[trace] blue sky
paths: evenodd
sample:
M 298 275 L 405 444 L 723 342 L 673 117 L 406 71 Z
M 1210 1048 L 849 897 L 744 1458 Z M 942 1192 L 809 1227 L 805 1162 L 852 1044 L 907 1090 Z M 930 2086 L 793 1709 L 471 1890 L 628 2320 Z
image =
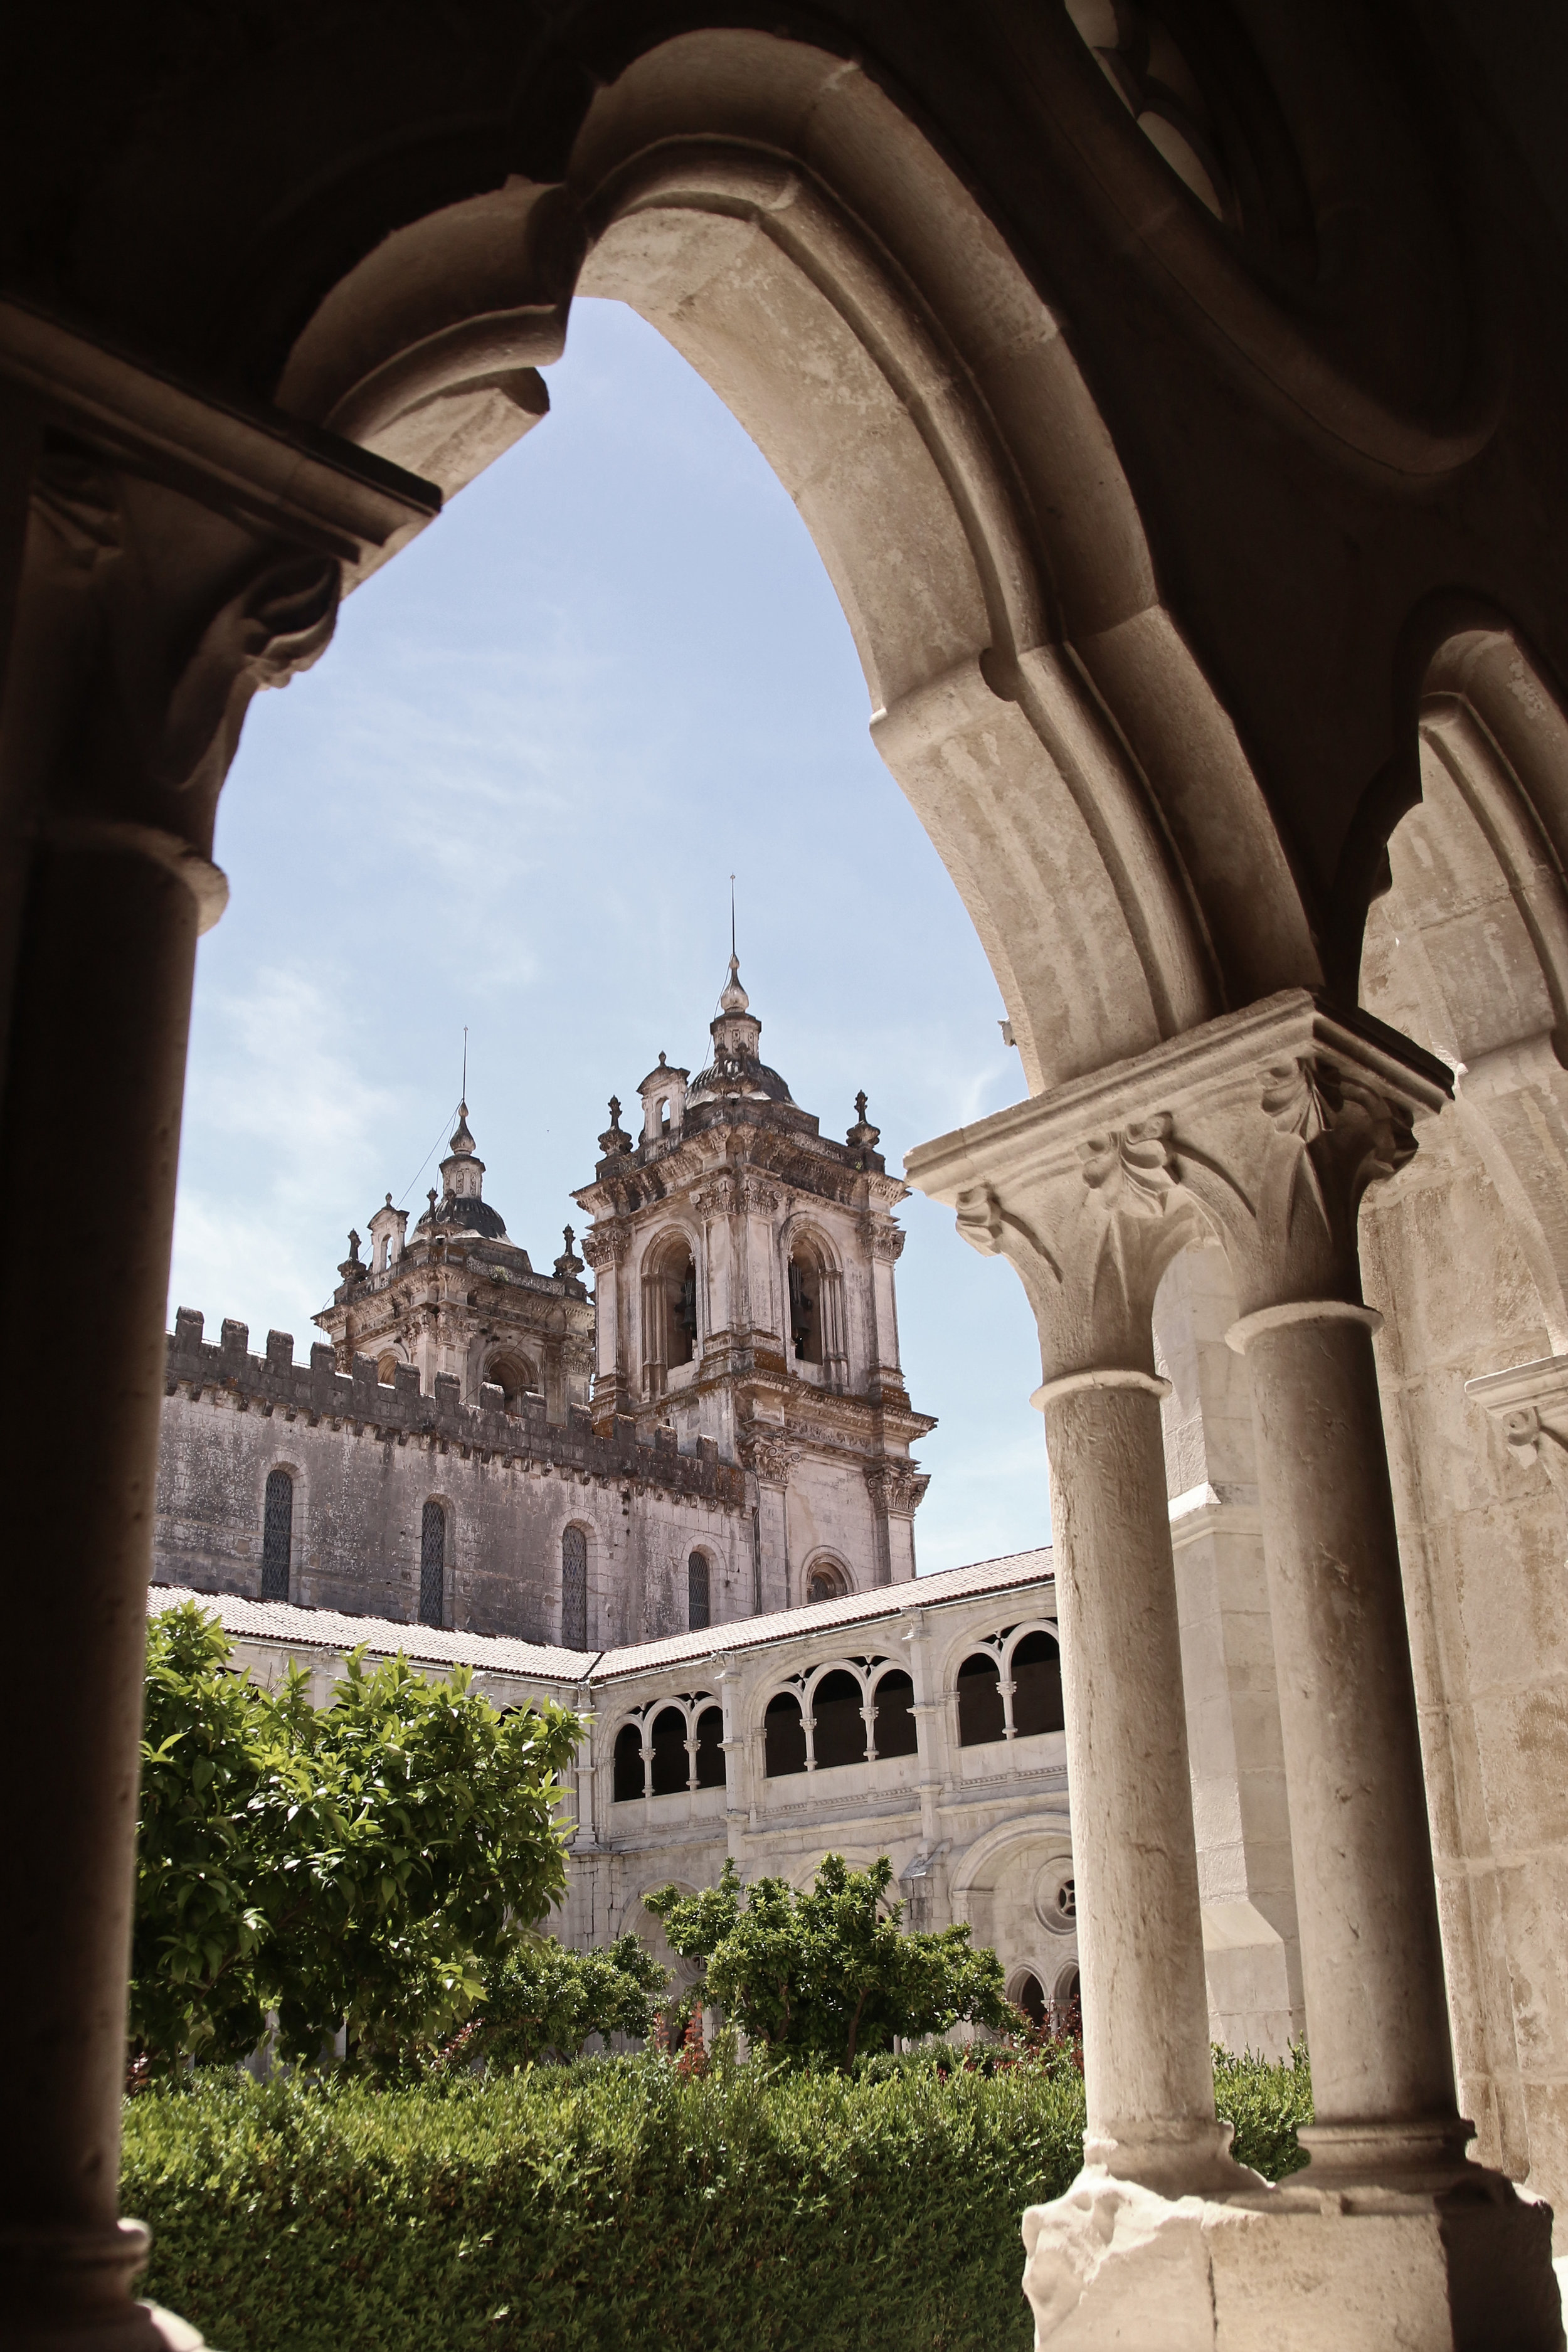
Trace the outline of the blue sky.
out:
M 700 1067 L 728 952 L 728 875 L 736 872 L 742 975 L 763 1025 L 763 1052 L 828 1133 L 842 1135 L 864 1086 L 891 1170 L 909 1148 L 1021 1096 L 1018 1057 L 1001 1044 L 999 992 L 952 884 L 868 737 L 868 698 L 844 617 L 807 532 L 765 461 L 709 388 L 655 331 L 618 303 L 578 302 L 565 357 L 549 374 L 553 413 L 343 609 L 333 647 L 315 670 L 255 702 L 220 810 L 216 852 L 232 882 L 231 908 L 200 948 L 170 1301 L 250 1323 L 291 1330 L 302 1359 L 346 1243 L 387 1191 L 419 1206 L 458 1089 L 463 1025 L 469 1027 L 468 1104 L 490 1196 L 542 1267 L 557 1255 L 572 1188 L 589 1181 L 610 1092 L 626 1101 L 657 1056 Z M 950 1213 L 911 1196 L 900 1279 L 900 1339 L 912 1402 L 941 1423 L 919 1452 L 933 1480 L 916 1528 L 924 1571 L 1027 1547 L 1049 1532 L 1035 1328 L 1016 1277 L 958 1241 Z

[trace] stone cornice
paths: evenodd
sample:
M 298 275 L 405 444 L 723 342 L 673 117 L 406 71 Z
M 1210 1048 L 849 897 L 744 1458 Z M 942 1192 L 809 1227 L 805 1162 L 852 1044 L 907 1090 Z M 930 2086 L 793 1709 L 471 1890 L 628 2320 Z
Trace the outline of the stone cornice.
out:
M 111 461 L 125 461 L 234 519 L 299 545 L 312 546 L 353 569 L 366 559 L 388 556 L 426 526 L 441 509 L 440 490 L 375 455 L 319 428 L 191 386 L 13 299 L 0 300 L 0 374 L 35 399 L 45 416 Z

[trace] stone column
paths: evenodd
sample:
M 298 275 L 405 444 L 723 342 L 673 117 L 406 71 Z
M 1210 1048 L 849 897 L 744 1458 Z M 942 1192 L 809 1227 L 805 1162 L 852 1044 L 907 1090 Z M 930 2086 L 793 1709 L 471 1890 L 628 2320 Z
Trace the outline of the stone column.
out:
M 1215 2121 L 1174 1572 L 1167 1513 L 1160 1402 L 1169 1384 L 1142 1370 L 1107 1369 L 1058 1377 L 1040 1390 L 1049 1457 L 1069 1790 L 1073 1811 L 1088 2119 L 1084 2159 L 1172 2194 L 1237 2187 L 1241 2175 L 1226 2157 L 1230 2130 Z
M 1294 1853 L 1316 2123 L 1305 2135 L 1315 2176 L 1385 2181 L 1404 2172 L 1463 2168 L 1469 2126 L 1458 2119 L 1414 1681 L 1372 1339 L 1381 1317 L 1353 1302 L 1289 1302 L 1245 1316 L 1230 1334 L 1250 1373 Z
M 1230 2129 L 1215 2116 L 1173 1562 L 1169 1530 L 1160 1404 L 1167 1384 L 1153 1374 L 1152 1304 L 1163 1268 L 1200 1229 L 1170 1171 L 1160 1125 L 1099 1128 L 1093 1111 L 1063 1118 L 1036 1101 L 909 1156 L 908 1173 L 918 1188 L 955 1203 L 960 1232 L 985 1255 L 1006 1255 L 1023 1277 L 1039 1322 L 1045 1381 L 1034 1401 L 1045 1410 L 1051 1486 L 1079 1925 L 1088 2109 L 1085 2161 L 1170 2196 L 1226 2193 L 1249 2179 L 1227 2156 Z
M 0 2003 L 18 2026 L 0 2150 L 7 2343 L 28 2352 L 155 2345 L 163 2331 L 129 2293 L 146 2233 L 116 2217 L 142 1684 L 169 1250 L 195 942 L 226 895 L 210 853 L 215 806 L 250 694 L 316 657 L 332 631 L 342 562 L 430 509 L 399 494 L 395 469 L 295 446 L 277 425 L 214 409 L 41 320 L 0 308 L 0 366 L 50 387 L 37 396 L 44 423 L 76 438 L 39 459 L 2 708 L 9 1020 L 1 1098 L 0 1414 L 26 1470 L 10 1507 L 9 1630 L 21 1657 L 69 1660 L 64 1676 L 23 1675 L 0 1721 L 6 1779 L 35 1792 L 6 1815 L 7 1925 L 0 1944 Z M 51 1220 L 69 1245 L 48 1253 L 35 1246 L 37 1156 L 48 1143 Z M 93 1374 L 84 1419 L 61 1410 L 80 1382 L 86 1349 Z M 174 448 L 183 488 L 165 486 Z

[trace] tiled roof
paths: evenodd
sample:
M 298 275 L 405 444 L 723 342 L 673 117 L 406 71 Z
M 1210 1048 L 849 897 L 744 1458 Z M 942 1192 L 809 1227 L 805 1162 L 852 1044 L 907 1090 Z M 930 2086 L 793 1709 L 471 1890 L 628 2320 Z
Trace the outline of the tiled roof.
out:
M 346 1653 L 363 1644 L 377 1656 L 402 1653 L 418 1663 L 463 1664 L 478 1669 L 561 1681 L 581 1680 L 596 1655 L 499 1636 L 447 1630 L 286 1603 L 154 1584 L 149 1594 L 149 1613 L 155 1615 L 194 1601 L 236 1636 L 280 1641 L 293 1646 Z
M 745 1618 L 705 1630 L 595 1654 L 492 1636 L 166 1586 L 153 1586 L 149 1596 L 149 1613 L 157 1614 L 194 1600 L 233 1634 L 343 1654 L 363 1643 L 374 1655 L 403 1654 L 421 1663 L 464 1664 L 479 1670 L 570 1684 L 595 1681 L 710 1657 L 717 1652 L 752 1649 L 795 1636 L 893 1617 L 906 1611 L 1052 1580 L 1052 1552 L 1048 1547 L 921 1577 L 909 1582 L 784 1612 Z

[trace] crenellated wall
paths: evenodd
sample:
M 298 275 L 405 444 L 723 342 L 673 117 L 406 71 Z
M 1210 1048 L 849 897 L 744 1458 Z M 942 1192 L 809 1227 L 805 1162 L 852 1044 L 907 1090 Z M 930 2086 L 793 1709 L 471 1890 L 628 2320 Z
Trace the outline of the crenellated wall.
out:
M 562 1638 L 562 1536 L 574 1524 L 588 1537 L 588 1643 L 594 1647 L 688 1631 L 689 1554 L 700 1549 L 708 1559 L 713 1622 L 751 1614 L 755 1605 L 752 1526 L 743 1470 L 720 1462 L 711 1443 L 683 1455 L 671 1442 L 639 1445 L 629 1420 L 596 1435 L 584 1411 L 573 1407 L 563 1426 L 548 1422 L 542 1401 L 503 1412 L 499 1390 L 484 1389 L 478 1407 L 461 1403 L 457 1379 L 437 1377 L 433 1396 L 421 1391 L 415 1367 L 401 1367 L 393 1385 L 379 1384 L 368 1358 L 339 1374 L 330 1345 L 312 1347 L 309 1366 L 295 1363 L 289 1335 L 269 1333 L 265 1355 L 250 1354 L 246 1326 L 226 1321 L 217 1345 L 204 1340 L 202 1316 L 181 1309 L 169 1344 L 155 1505 L 154 1577 L 161 1582 L 253 1597 L 260 1595 L 266 1481 L 279 1467 L 294 1479 L 288 1597 L 300 1604 L 413 1622 L 419 1614 L 424 1507 L 437 1501 L 445 1514 L 443 1622 L 457 1628 L 555 1643 Z

